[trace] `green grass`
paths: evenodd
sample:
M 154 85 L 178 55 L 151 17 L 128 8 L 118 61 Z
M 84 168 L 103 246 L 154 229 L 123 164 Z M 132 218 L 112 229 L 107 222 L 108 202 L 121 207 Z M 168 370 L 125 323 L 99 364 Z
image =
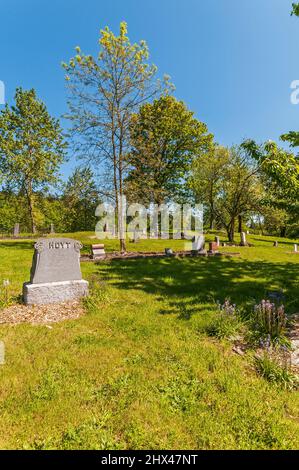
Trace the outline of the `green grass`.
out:
M 250 236 L 255 248 L 224 248 L 225 251 L 242 252 L 239 258 L 134 259 L 101 263 L 82 263 L 83 274 L 93 285 L 93 294 L 85 303 L 87 314 L 82 318 L 53 325 L 52 329 L 42 326 L 21 325 L 0 327 L 0 338 L 6 346 L 6 364 L 0 367 L 0 448 L 54 449 L 176 449 L 294 449 L 299 447 L 299 392 L 280 389 L 258 374 L 249 358 L 234 355 L 229 342 L 209 337 L 205 330 L 214 314 L 215 302 L 228 298 L 240 308 L 245 309 L 264 298 L 268 290 L 284 289 L 287 313 L 299 312 L 299 255 L 288 254 L 294 241 L 281 239 L 279 248 L 272 248 L 273 239 L 259 236 Z M 0 242 L 0 282 L 9 278 L 11 295 L 19 297 L 23 281 L 28 281 L 33 249 L 33 240 Z M 142 241 L 128 246 L 130 251 L 162 251 L 167 245 L 175 250 L 184 249 L 184 241 Z M 92 234 L 71 234 L 73 238 L 82 239 L 87 253 Z M 118 250 L 117 241 L 105 241 L 107 250 Z

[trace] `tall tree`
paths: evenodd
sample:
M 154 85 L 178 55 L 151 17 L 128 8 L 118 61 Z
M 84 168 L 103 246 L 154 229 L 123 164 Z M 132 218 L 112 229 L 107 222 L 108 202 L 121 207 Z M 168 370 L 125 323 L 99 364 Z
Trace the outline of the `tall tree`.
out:
M 100 202 L 100 198 L 94 178 L 93 172 L 87 167 L 85 168 L 76 168 L 66 183 L 62 199 L 68 209 L 66 225 L 69 231 L 82 231 L 93 230 L 96 224 L 95 209 Z
M 96 58 L 83 54 L 80 48 L 76 47 L 77 55 L 64 65 L 69 91 L 69 106 L 70 112 L 68 116 L 72 123 L 71 135 L 75 138 L 75 149 L 82 157 L 95 164 L 97 169 L 105 164 L 109 177 L 109 182 L 113 189 L 112 193 L 115 201 L 117 214 L 122 214 L 122 197 L 124 193 L 124 180 L 127 170 L 127 156 L 129 149 L 129 128 L 132 114 L 146 101 L 152 98 L 163 90 L 162 83 L 154 80 L 157 70 L 155 66 L 148 63 L 149 53 L 145 40 L 132 45 L 127 35 L 127 24 L 123 21 L 120 25 L 120 33 L 118 37 L 107 27 L 102 31 L 99 39 L 100 51 Z M 125 251 L 124 227 L 122 227 L 122 219 L 121 215 L 118 219 L 118 229 L 121 251 Z M 166 90 L 169 85 L 169 78 L 165 77 L 164 84 Z
M 299 158 L 292 153 L 281 148 L 274 142 L 270 141 L 260 145 L 252 140 L 247 140 L 241 145 L 248 155 L 256 161 L 259 167 L 267 188 L 267 196 L 265 201 L 266 205 L 272 207 L 276 210 L 285 211 L 288 215 L 282 219 L 286 222 L 282 225 L 281 232 L 284 236 L 287 228 L 286 221 L 293 223 L 298 222 L 299 210 Z
M 218 148 L 215 152 L 210 154 L 210 161 L 205 167 L 203 171 L 199 162 L 193 167 L 192 185 L 195 195 L 203 197 L 202 203 L 209 205 L 211 202 L 211 196 L 209 191 L 213 190 L 213 216 L 219 225 L 225 227 L 230 242 L 234 242 L 234 235 L 236 224 L 239 218 L 243 218 L 253 211 L 258 212 L 260 204 L 262 188 L 258 178 L 258 171 L 257 167 L 253 165 L 242 149 L 238 147 L 234 147 L 229 149 Z
M 211 145 L 213 137 L 208 131 L 207 126 L 195 118 L 193 114 L 182 101 L 177 101 L 173 96 L 163 96 L 151 103 L 147 103 L 142 106 L 137 114 L 133 114 L 130 128 L 132 148 L 129 157 L 129 162 L 132 168 L 126 181 L 126 190 L 133 201 L 146 203 L 151 202 L 160 204 L 170 199 L 183 200 L 186 195 L 187 186 L 186 181 L 189 173 L 192 160 L 201 154 L 206 153 Z
M 228 163 L 230 154 L 229 149 L 216 145 L 211 147 L 207 155 L 201 155 L 194 159 L 192 166 L 192 175 L 190 179 L 190 185 L 195 195 L 197 202 L 204 203 L 207 210 L 209 221 L 209 228 L 213 230 L 216 217 L 216 203 L 221 187 L 223 176 L 223 172 Z
M 272 182 L 276 182 L 279 187 L 283 189 L 285 197 L 289 199 L 297 199 L 299 192 L 299 158 L 292 153 L 281 148 L 272 140 L 260 145 L 252 140 L 247 140 L 242 143 L 242 148 L 246 151 L 248 155 L 258 163 L 260 170 L 270 178 Z
M 15 96 L 15 105 L 9 108 L 8 104 L 0 114 L 0 168 L 2 176 L 6 182 L 24 192 L 27 201 L 32 233 L 36 231 L 34 200 L 34 192 L 43 189 L 57 182 L 58 169 L 63 161 L 65 153 L 65 144 L 59 121 L 50 116 L 43 102 L 37 98 L 36 93 L 33 89 L 28 91 L 17 88 Z

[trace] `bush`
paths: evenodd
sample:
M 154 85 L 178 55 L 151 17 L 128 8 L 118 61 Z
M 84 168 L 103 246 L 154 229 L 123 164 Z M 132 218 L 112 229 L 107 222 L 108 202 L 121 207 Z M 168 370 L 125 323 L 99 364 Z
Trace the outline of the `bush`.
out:
M 271 345 L 288 345 L 288 341 L 285 335 L 286 330 L 287 320 L 285 309 L 283 305 L 278 306 L 274 303 L 268 300 L 262 300 L 259 304 L 254 306 L 253 315 L 249 324 L 249 341 L 263 348 L 267 348 Z
M 205 330 L 209 336 L 213 336 L 220 339 L 227 338 L 231 338 L 235 337 L 239 335 L 243 327 L 243 325 L 240 319 L 235 305 L 231 304 L 230 300 L 226 299 L 223 305 L 219 305 L 219 311 L 214 317 L 211 322 L 207 325 Z
M 285 389 L 290 390 L 299 389 L 299 378 L 292 371 L 290 366 L 287 361 L 282 361 L 277 357 L 273 357 L 268 350 L 261 356 L 255 357 L 255 367 L 258 373 L 268 381 L 271 383 L 275 383 Z

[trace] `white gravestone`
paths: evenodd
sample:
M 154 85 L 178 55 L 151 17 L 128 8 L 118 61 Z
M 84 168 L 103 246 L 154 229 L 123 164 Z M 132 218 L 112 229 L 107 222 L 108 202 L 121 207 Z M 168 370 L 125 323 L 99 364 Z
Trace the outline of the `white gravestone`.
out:
M 246 234 L 245 232 L 241 232 L 240 236 L 241 238 L 241 246 L 247 246 Z
M 82 279 L 80 264 L 80 251 L 82 244 L 76 240 L 65 238 L 47 238 L 36 241 L 31 271 L 30 282 L 23 285 L 23 297 L 25 304 L 46 304 L 69 301 L 77 299 L 88 294 L 88 282 Z
M 201 236 L 193 237 L 192 244 L 192 251 L 200 251 L 204 250 L 205 242 L 205 238 L 203 235 L 199 235 Z
M 18 237 L 19 235 L 20 229 L 20 225 L 21 224 L 17 223 L 14 225 L 14 229 L 13 233 L 14 237 Z

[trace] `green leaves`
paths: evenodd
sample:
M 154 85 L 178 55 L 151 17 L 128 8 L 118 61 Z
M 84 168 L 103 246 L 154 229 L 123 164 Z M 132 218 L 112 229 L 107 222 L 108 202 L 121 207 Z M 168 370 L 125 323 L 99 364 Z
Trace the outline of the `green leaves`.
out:
M 163 96 L 159 99 L 141 106 L 139 113 L 133 115 L 130 128 L 132 149 L 129 156 L 129 162 L 132 168 L 127 181 L 127 189 L 135 200 L 160 203 L 170 198 L 183 197 L 186 190 L 186 181 L 192 160 L 198 155 L 207 151 L 214 137 L 209 133 L 206 125 L 195 118 L 193 114 L 182 101 L 177 101 L 173 96 Z
M 0 168 L 2 179 L 12 186 L 24 191 L 28 199 L 32 221 L 32 228 L 34 228 L 33 199 L 33 192 L 46 187 L 50 184 L 54 184 L 57 180 L 57 171 L 64 158 L 66 146 L 58 120 L 49 115 L 45 105 L 37 98 L 34 89 L 25 91 L 18 87 L 15 96 L 15 105 L 10 108 L 7 106 L 0 114 Z
M 292 10 L 291 15 L 299 16 L 299 3 L 292 3 Z
M 249 155 L 257 161 L 261 167 L 261 170 L 268 175 L 271 179 L 275 181 L 290 195 L 298 195 L 299 187 L 299 160 L 295 155 L 279 147 L 275 142 L 269 141 L 261 145 L 256 144 L 253 140 L 249 140 L 242 143 L 243 149 L 247 151 Z

